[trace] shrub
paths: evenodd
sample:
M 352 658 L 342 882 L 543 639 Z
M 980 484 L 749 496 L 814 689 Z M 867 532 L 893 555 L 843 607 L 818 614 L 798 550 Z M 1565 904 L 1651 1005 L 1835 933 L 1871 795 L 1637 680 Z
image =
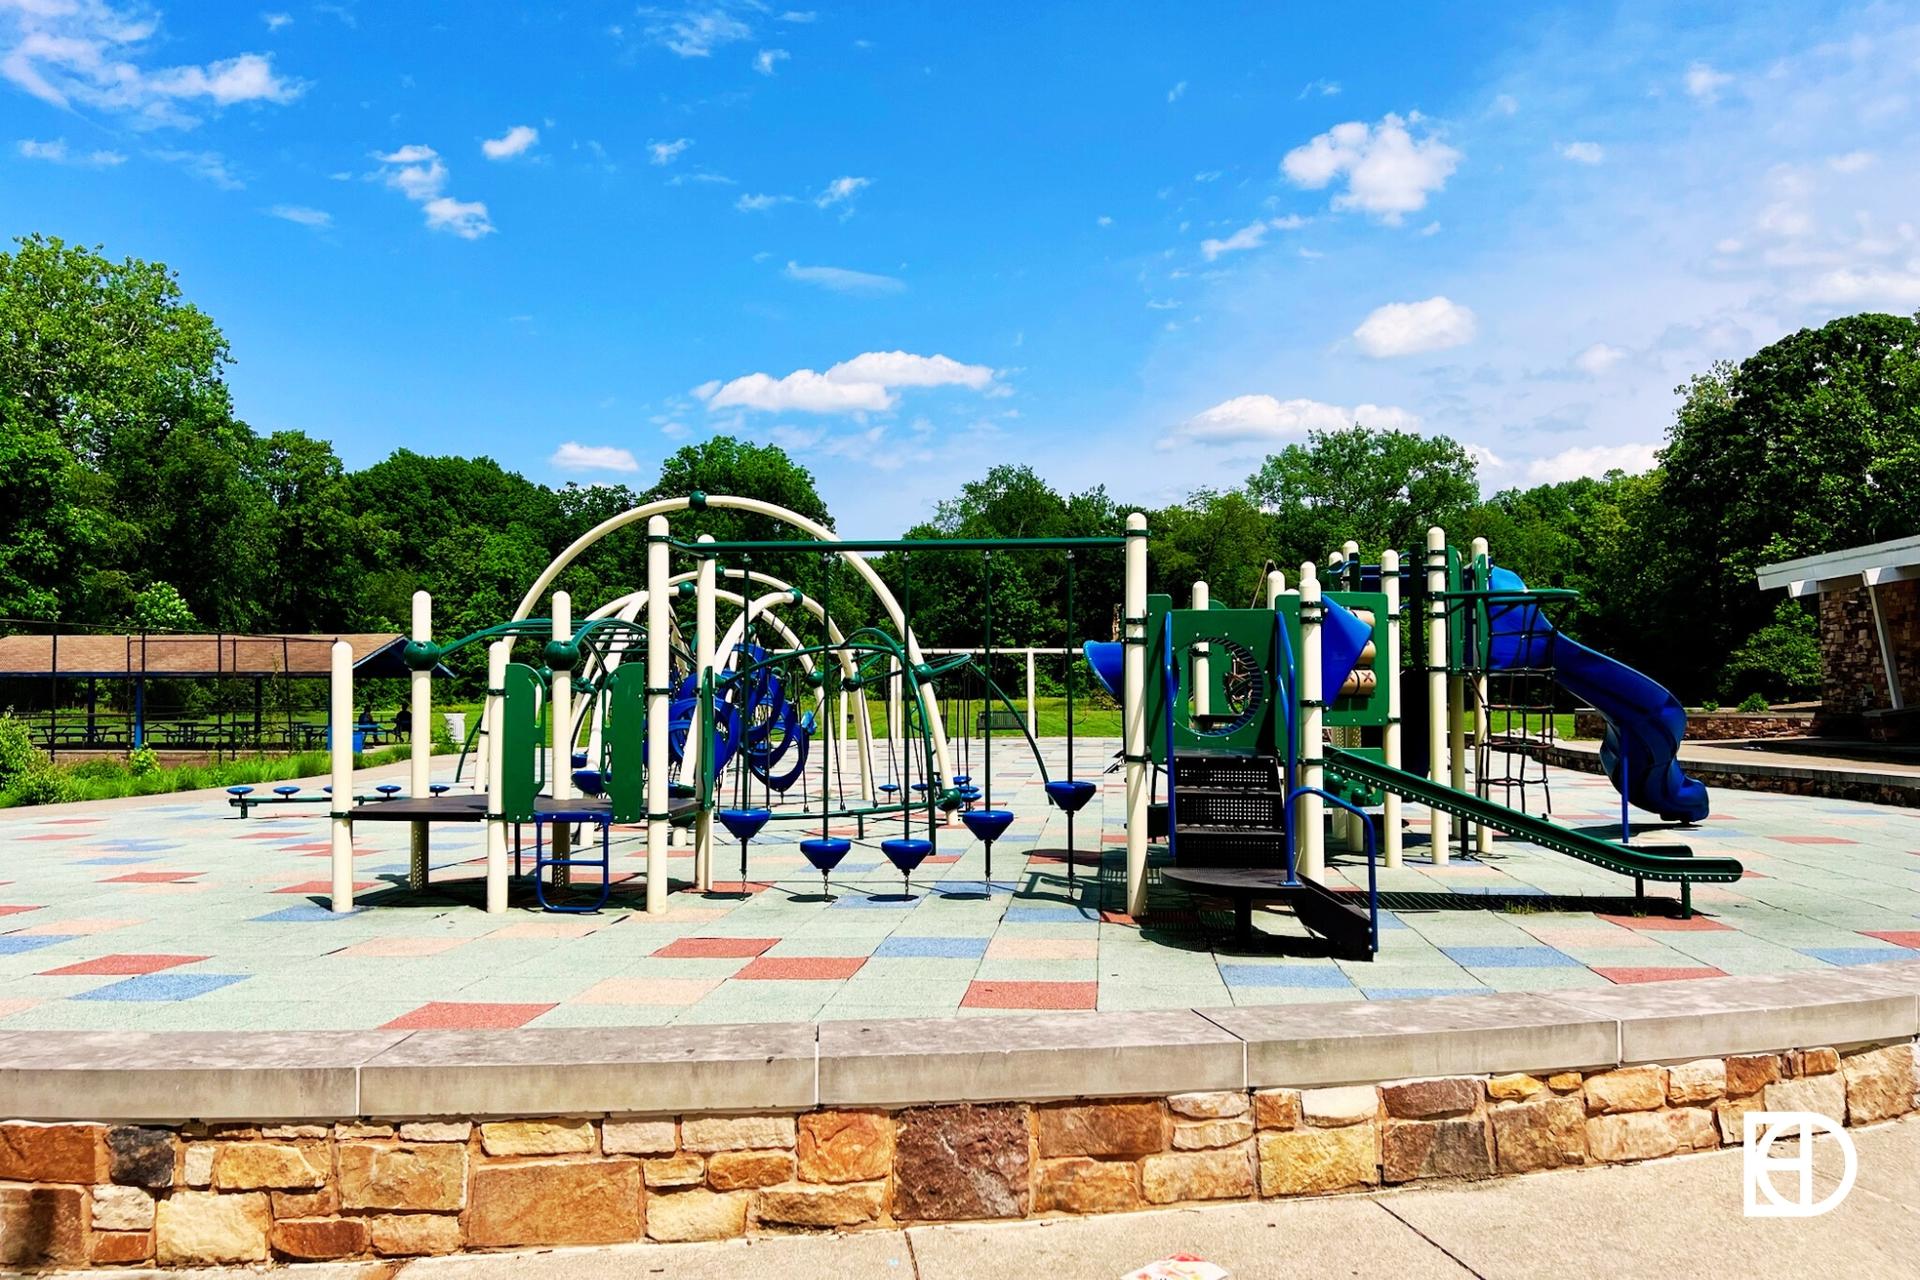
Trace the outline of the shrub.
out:
M 27 775 L 43 771 L 49 767 L 49 757 L 33 741 L 29 727 L 17 718 L 0 716 L 0 790 L 11 790 L 17 780 Z
M 50 767 L 43 767 L 20 776 L 7 788 L 6 793 L 12 804 L 25 806 L 66 802 L 77 798 L 78 791 L 74 783 L 65 774 Z
M 1772 621 L 1756 630 L 1729 658 L 1722 671 L 1720 694 L 1724 698 L 1745 697 L 1751 702 L 1751 694 L 1782 701 L 1817 695 L 1822 681 L 1817 622 L 1801 603 L 1791 599 L 1780 602 Z
M 1739 711 L 1746 713 L 1765 712 L 1769 710 L 1768 700 L 1760 693 L 1756 692 L 1747 696 L 1739 705 Z
M 126 761 L 127 770 L 132 776 L 139 777 L 158 772 L 161 766 L 158 754 L 150 745 L 142 745 L 129 752 Z
M 1709 699 L 1702 702 L 1699 708 L 1704 712 L 1716 712 L 1721 709 L 1721 705 L 1718 701 Z

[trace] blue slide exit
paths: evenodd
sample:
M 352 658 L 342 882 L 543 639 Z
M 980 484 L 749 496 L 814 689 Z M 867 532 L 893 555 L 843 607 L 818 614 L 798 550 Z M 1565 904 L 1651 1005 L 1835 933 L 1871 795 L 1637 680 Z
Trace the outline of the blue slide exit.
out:
M 1551 669 L 1559 685 L 1600 712 L 1608 723 L 1599 754 L 1607 777 L 1638 807 L 1668 820 L 1701 821 L 1709 814 L 1708 792 L 1702 783 L 1683 774 L 1676 757 L 1687 726 L 1684 708 L 1670 692 L 1649 677 L 1556 631 L 1533 605 L 1494 605 L 1489 608 L 1493 634 L 1491 664 L 1494 668 L 1533 667 Z M 1494 591 L 1524 591 L 1526 585 L 1511 571 L 1492 567 L 1489 582 Z

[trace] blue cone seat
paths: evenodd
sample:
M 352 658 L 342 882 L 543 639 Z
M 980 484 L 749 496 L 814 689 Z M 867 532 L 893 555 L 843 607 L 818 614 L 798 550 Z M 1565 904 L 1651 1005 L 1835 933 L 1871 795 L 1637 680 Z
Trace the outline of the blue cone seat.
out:
M 586 797 L 598 797 L 604 791 L 604 776 L 600 770 L 583 768 L 574 770 L 572 774 L 573 783 Z
M 1092 782 L 1080 780 L 1048 781 L 1044 787 L 1045 794 L 1052 803 L 1068 814 L 1078 813 L 1089 802 L 1095 793 L 1096 787 Z
M 1004 810 L 983 809 L 969 811 L 961 815 L 961 821 L 974 836 L 984 842 L 991 842 L 1001 837 L 1015 819 L 1012 812 Z
M 240 786 L 231 786 L 226 789 L 229 794 L 236 796 L 244 796 L 253 792 L 254 787 L 249 785 L 242 785 Z
M 910 875 L 930 854 L 932 846 L 929 840 L 914 838 L 893 838 L 882 841 L 882 851 L 889 861 L 904 873 Z
M 835 868 L 844 857 L 851 847 L 850 841 L 843 837 L 805 839 L 800 842 L 801 852 L 808 862 L 824 875 Z
M 770 811 L 763 808 L 746 809 L 721 809 L 716 815 L 723 826 L 738 840 L 749 841 L 765 827 L 772 817 Z

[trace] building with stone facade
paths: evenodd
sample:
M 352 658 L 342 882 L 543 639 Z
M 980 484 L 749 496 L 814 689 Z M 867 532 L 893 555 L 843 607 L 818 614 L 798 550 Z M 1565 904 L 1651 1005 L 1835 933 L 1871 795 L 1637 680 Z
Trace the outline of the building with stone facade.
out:
M 1757 576 L 1762 590 L 1785 589 L 1793 598 L 1817 597 L 1822 670 L 1822 708 L 1814 732 L 1830 736 L 1860 736 L 1877 740 L 1920 739 L 1920 712 L 1910 702 L 1920 691 L 1920 535 L 1763 566 Z

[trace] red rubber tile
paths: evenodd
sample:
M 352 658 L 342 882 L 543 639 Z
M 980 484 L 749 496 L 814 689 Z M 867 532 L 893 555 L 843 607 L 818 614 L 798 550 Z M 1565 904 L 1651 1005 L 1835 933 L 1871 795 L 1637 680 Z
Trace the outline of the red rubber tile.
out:
M 0 917 L 42 909 L 39 905 L 0 905 Z
M 1631 984 L 1690 979 L 1713 978 L 1728 976 L 1720 969 L 1709 967 L 1609 967 L 1593 969 L 1596 973 L 1617 984 Z
M 153 884 L 166 883 L 174 883 L 197 878 L 204 873 L 197 872 L 144 871 L 102 879 L 99 883 L 149 883 Z
M 654 956 L 665 958 L 752 958 L 759 956 L 780 940 L 776 938 L 690 937 L 679 939 L 655 951 Z
M 132 954 L 112 954 L 43 972 L 41 976 L 122 975 L 142 975 L 204 960 L 210 957 L 196 955 Z
M 1598 918 L 1620 926 L 1640 931 L 1663 932 L 1706 932 L 1731 931 L 1730 926 L 1697 914 L 1689 919 L 1661 916 L 1636 916 L 1596 913 Z
M 732 976 L 737 980 L 844 980 L 854 975 L 866 962 L 866 957 L 777 957 L 759 956 Z
M 1861 931 L 1863 935 L 1904 947 L 1916 949 L 1920 949 L 1920 931 L 1901 930 L 1891 931 Z
M 1769 837 L 1778 842 L 1800 845 L 1857 845 L 1858 841 L 1838 837 L 1817 835 L 1782 835 Z
M 720 894 L 758 894 L 773 887 L 773 882 L 729 880 L 715 880 L 712 886 L 712 892 Z
M 49 832 L 16 837 L 19 842 L 36 842 L 65 841 L 85 838 L 88 833 L 81 832 L 59 833 Z
M 436 1001 L 428 1003 L 385 1024 L 383 1029 L 429 1029 L 502 1030 L 518 1028 L 556 1006 L 550 1003 L 469 1003 Z
M 332 889 L 332 880 L 313 880 L 272 890 L 277 894 L 330 894 Z M 379 882 L 355 882 L 352 889 L 356 892 L 377 886 Z
M 1098 982 L 972 981 L 961 1003 L 962 1007 L 983 1008 L 1048 1010 L 1091 1010 L 1097 1007 Z

